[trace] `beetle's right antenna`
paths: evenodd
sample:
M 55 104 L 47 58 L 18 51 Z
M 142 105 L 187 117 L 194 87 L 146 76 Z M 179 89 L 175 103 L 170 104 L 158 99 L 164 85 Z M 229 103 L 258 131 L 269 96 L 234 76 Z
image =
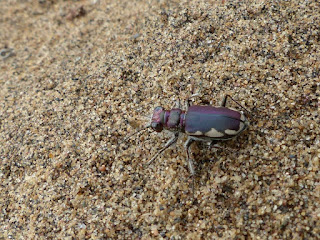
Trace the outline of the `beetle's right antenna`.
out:
M 142 128 L 130 135 L 123 139 L 119 144 L 120 144 L 126 141 L 133 136 L 141 132 L 146 130 L 147 129 L 151 127 L 151 123 L 150 125 L 148 125 Z

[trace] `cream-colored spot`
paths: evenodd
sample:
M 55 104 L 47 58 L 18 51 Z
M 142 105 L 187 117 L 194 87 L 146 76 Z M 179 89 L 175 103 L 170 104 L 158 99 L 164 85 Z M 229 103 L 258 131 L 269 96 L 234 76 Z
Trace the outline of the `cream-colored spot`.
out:
M 200 131 L 198 131 L 194 133 L 191 134 L 194 135 L 202 135 L 204 134 Z
M 246 119 L 244 115 L 245 114 L 241 114 L 240 120 L 241 119 L 243 121 L 247 120 Z
M 190 132 L 186 131 L 185 133 L 189 135 L 199 135 L 197 136 L 202 135 L 204 134 L 200 131 L 192 132 Z
M 239 125 L 239 129 L 238 131 L 234 130 L 230 130 L 230 129 L 225 130 L 225 132 L 226 134 L 235 136 L 236 135 L 243 130 L 244 130 L 245 126 L 246 125 L 242 122 L 241 121 Z
M 205 133 L 205 136 L 212 137 L 216 137 L 216 138 L 224 136 L 224 133 L 218 132 L 216 129 L 212 128 L 211 130 Z
M 237 131 L 228 129 L 224 131 L 226 132 L 225 133 L 229 135 L 235 135 L 239 132 Z

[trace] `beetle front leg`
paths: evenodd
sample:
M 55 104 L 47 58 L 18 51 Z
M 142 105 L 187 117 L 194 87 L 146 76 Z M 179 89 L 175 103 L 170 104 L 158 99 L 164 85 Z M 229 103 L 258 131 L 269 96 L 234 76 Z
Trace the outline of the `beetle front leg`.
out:
M 156 159 L 158 155 L 162 153 L 162 152 L 168 148 L 176 142 L 179 136 L 179 133 L 178 132 L 173 134 L 175 135 L 170 139 L 168 141 L 162 149 L 157 152 L 147 164 L 149 165 L 150 164 Z

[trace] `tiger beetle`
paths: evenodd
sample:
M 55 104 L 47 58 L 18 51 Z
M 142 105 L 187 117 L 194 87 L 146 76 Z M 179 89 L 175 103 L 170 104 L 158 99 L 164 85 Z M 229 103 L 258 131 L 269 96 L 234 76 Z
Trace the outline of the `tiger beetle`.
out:
M 180 133 L 185 133 L 188 137 L 184 145 L 186 150 L 188 167 L 194 182 L 194 177 L 195 173 L 191 158 L 190 147 L 193 142 L 196 141 L 208 142 L 212 147 L 220 148 L 214 145 L 219 142 L 229 140 L 237 136 L 249 126 L 249 122 L 243 113 L 232 108 L 226 107 L 227 99 L 229 98 L 247 112 L 250 112 L 228 94 L 223 99 L 220 107 L 191 105 L 190 102 L 190 98 L 199 95 L 194 93 L 187 101 L 186 111 L 180 110 L 180 103 L 178 103 L 178 107 L 170 110 L 166 110 L 159 106 L 154 109 L 152 118 L 151 119 L 151 124 L 143 128 L 126 138 L 126 139 L 137 133 L 142 131 L 148 128 L 152 128 L 155 132 L 161 132 L 163 129 L 168 130 L 173 133 L 172 137 L 164 146 L 164 147 L 155 154 L 147 164 L 151 164 L 157 157 L 160 154 L 176 142 Z

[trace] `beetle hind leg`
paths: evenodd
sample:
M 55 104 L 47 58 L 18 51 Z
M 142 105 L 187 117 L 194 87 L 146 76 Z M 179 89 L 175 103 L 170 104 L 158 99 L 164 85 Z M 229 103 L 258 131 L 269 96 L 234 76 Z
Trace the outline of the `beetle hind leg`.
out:
M 222 108 L 223 107 L 226 107 L 227 99 L 228 97 L 235 103 L 243 109 L 248 113 L 250 114 L 252 113 L 248 110 L 237 101 L 233 99 L 230 95 L 227 94 L 227 96 L 226 94 L 221 103 Z
M 173 107 L 173 108 L 177 108 L 180 109 L 181 107 L 180 99 L 178 96 L 178 99 L 175 103 Z
M 186 102 L 186 109 L 188 109 L 191 105 L 191 99 L 196 97 L 200 97 L 200 94 L 198 93 L 194 93 L 196 94 L 193 94 L 189 97 L 188 98 Z

